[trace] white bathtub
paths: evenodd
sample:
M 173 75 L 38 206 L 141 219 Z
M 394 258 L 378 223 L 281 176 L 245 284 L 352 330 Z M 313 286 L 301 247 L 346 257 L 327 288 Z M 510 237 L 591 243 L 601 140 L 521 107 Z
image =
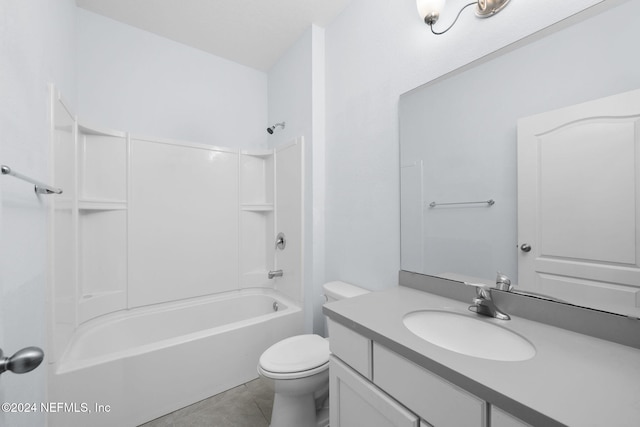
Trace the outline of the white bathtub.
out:
M 49 416 L 49 426 L 135 426 L 258 377 L 256 367 L 260 354 L 272 344 L 286 337 L 302 333 L 303 318 L 300 308 L 275 291 L 258 289 L 233 292 L 181 302 L 157 305 L 104 316 L 82 325 L 49 378 L 49 402 L 62 403 Z M 274 312 L 274 302 L 279 309 Z

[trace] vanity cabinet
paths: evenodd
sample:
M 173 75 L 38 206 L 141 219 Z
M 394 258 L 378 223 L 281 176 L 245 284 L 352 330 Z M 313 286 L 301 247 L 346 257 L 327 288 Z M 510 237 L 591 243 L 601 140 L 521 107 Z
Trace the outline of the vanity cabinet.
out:
M 348 366 L 335 356 L 331 356 L 330 363 L 330 427 L 349 427 L 358 426 L 381 427 L 416 427 L 420 426 L 418 417 Z
M 330 373 L 330 426 L 335 427 L 349 427 L 365 425 L 369 427 L 403 426 L 424 427 L 525 427 L 529 425 L 437 375 L 399 355 L 386 347 L 359 334 L 332 319 L 328 319 L 331 352 Z

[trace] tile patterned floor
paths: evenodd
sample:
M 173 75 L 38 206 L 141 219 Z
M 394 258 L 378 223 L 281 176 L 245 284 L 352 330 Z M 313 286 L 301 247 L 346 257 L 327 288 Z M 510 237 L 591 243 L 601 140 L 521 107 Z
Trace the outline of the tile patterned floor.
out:
M 176 411 L 144 424 L 140 427 L 269 427 L 273 402 L 273 393 L 262 380 L 257 379 L 189 406 Z

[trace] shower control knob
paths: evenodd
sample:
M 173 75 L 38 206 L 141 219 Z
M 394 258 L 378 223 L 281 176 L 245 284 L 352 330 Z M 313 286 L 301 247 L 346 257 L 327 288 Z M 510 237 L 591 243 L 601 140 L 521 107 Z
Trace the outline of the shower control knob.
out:
M 528 243 L 525 243 L 520 246 L 521 251 L 526 252 L 530 252 L 532 248 Z
M 276 238 L 276 241 L 275 246 L 277 249 L 284 250 L 286 246 L 286 237 L 283 232 L 279 232 Z
M 0 352 L 0 374 L 6 371 L 11 371 L 20 374 L 32 371 L 40 365 L 44 357 L 44 352 L 38 347 L 31 346 L 20 350 L 10 357 L 3 357 L 2 349 Z

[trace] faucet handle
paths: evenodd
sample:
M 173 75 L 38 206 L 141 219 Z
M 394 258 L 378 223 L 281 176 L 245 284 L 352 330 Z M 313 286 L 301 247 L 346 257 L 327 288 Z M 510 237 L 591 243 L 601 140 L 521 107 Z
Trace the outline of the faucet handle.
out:
M 491 286 L 488 285 L 483 283 L 480 283 L 462 282 L 466 285 L 475 287 L 476 293 L 477 296 L 483 298 L 490 298 L 490 294 Z
M 501 312 L 499 308 L 495 304 L 492 297 L 492 289 L 497 289 L 485 284 L 464 282 L 465 285 L 474 286 L 476 289 L 476 297 L 472 299 L 473 305 L 469 306 L 469 310 L 479 314 L 485 315 L 503 320 L 508 320 L 511 318 L 505 313 Z M 506 283 L 502 283 L 508 286 L 510 285 Z M 508 280 L 508 278 L 504 277 Z
M 503 273 L 499 271 L 497 272 L 496 283 L 496 288 L 503 291 L 509 291 L 514 287 L 511 285 L 511 281 L 509 277 Z

